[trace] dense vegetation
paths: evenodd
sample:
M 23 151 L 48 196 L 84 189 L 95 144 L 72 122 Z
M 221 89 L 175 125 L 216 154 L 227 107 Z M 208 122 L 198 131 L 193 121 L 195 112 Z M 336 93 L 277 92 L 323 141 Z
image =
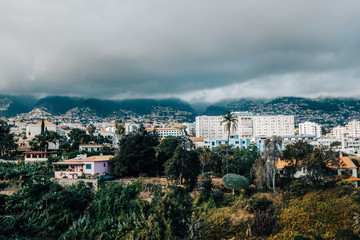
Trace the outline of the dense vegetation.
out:
M 0 163 L 0 239 L 204 239 L 359 239 L 360 217 L 360 191 L 351 183 L 343 180 L 349 175 L 346 173 L 334 180 L 334 175 L 326 161 L 336 164 L 337 155 L 329 150 L 314 148 L 304 142 L 288 145 L 282 155 L 288 159 L 295 159 L 299 161 L 289 161 L 289 167 L 280 175 L 276 174 L 276 189 L 275 193 L 271 181 L 272 170 L 265 162 L 266 156 L 261 157 L 257 147 L 251 146 L 247 149 L 232 148 L 224 144 L 211 150 L 201 149 L 194 150 L 191 141 L 183 137 L 167 137 L 159 144 L 156 133 L 141 130 L 123 137 L 120 144 L 120 151 L 112 161 L 117 176 L 166 176 L 170 182 L 167 186 L 138 180 L 124 186 L 118 183 L 102 183 L 98 191 L 93 190 L 91 185 L 79 182 L 72 186 L 64 187 L 50 180 L 52 171 L 51 166 L 34 164 Z M 307 174 L 300 178 L 294 179 L 294 172 L 300 168 L 307 168 Z M 223 177 L 222 184 L 215 182 L 215 176 Z M 226 174 L 228 158 L 229 174 Z M 123 168 L 123 163 L 131 167 Z
M 158 185 L 141 182 L 134 182 L 124 186 L 114 183 L 104 183 L 97 192 L 90 187 L 80 182 L 70 187 L 63 187 L 49 179 L 49 171 L 45 165 L 31 165 L 8 163 L 0 163 L 0 189 L 17 188 L 12 195 L 0 195 L 0 239 L 169 239 L 336 239 L 359 239 L 357 234 L 359 229 L 360 191 L 351 184 L 343 181 L 325 187 L 315 188 L 304 183 L 299 189 L 299 180 L 293 181 L 290 187 L 276 193 L 258 192 L 249 189 L 237 191 L 236 195 L 228 194 L 226 189 L 214 185 L 208 174 L 199 184 L 197 190 L 190 195 L 186 189 L 178 186 L 170 186 L 163 188 Z
M 14 138 L 14 134 L 10 133 L 10 128 L 8 124 L 4 121 L 0 119 L 0 157 L 13 157 L 16 153 L 17 149 L 17 145 L 15 140 Z
M 113 149 L 103 149 L 102 153 L 116 154 L 111 161 L 116 177 L 140 177 L 140 179 L 123 185 L 118 182 L 103 182 L 96 192 L 89 183 L 78 182 L 72 186 L 64 187 L 51 179 L 53 169 L 51 164 L 0 163 L 0 239 L 212 239 L 359 239 L 360 221 L 360 192 L 351 182 L 344 180 L 349 177 L 349 172 L 343 171 L 341 176 L 333 177 L 338 173 L 328 166 L 340 166 L 338 154 L 329 149 L 317 149 L 305 142 L 298 142 L 286 146 L 284 151 L 279 150 L 279 139 L 275 137 L 267 140 L 262 155 L 254 144 L 246 149 L 234 148 L 227 145 L 221 145 L 212 149 L 202 148 L 195 149 L 193 144 L 188 137 L 167 137 L 160 142 L 155 132 L 148 132 L 142 127 L 135 132 L 121 137 L 119 149 L 116 153 Z M 102 141 L 80 129 L 73 129 L 69 139 L 61 143 L 61 151 L 71 157 L 77 153 L 78 144 L 92 141 Z M 35 140 L 33 144 L 41 149 L 57 137 L 45 130 Z M 279 157 L 286 159 L 288 166 L 280 172 L 276 171 L 273 161 Z M 144 177 L 166 177 L 166 184 L 162 184 L 158 181 L 151 181 Z M 295 179 L 295 173 L 301 169 L 306 169 L 306 175 Z M 9 134 L 7 124 L 2 124 L 2 134 Z

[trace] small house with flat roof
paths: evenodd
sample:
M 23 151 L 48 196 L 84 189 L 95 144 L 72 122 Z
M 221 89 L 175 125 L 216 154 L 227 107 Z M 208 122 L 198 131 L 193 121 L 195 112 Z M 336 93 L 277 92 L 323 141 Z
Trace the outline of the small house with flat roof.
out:
M 82 176 L 91 175 L 104 175 L 113 173 L 112 167 L 109 161 L 114 155 L 103 155 L 87 157 L 85 153 L 85 155 L 79 155 L 78 157 L 60 162 L 54 163 L 55 178 L 78 178 Z

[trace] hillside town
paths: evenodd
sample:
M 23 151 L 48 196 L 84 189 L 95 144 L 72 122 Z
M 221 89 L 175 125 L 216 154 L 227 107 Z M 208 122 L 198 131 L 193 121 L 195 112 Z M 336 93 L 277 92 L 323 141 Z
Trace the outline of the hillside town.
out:
M 273 136 L 280 136 L 283 141 L 283 150 L 287 144 L 300 140 L 305 141 L 314 146 L 320 146 L 329 147 L 334 145 L 334 143 L 340 143 L 333 149 L 347 154 L 360 155 L 360 121 L 355 120 L 348 123 L 344 126 L 338 126 L 334 128 L 328 133 L 323 136 L 322 125 L 312 122 L 300 122 L 296 128 L 293 115 L 263 115 L 247 112 L 233 112 L 237 119 L 237 128 L 230 132 L 230 143 L 235 147 L 239 146 L 247 148 L 251 144 L 255 144 L 260 150 L 263 149 L 264 140 Z M 87 125 L 81 122 L 81 119 L 67 118 L 55 118 L 41 109 L 36 109 L 27 114 L 27 118 L 20 120 L 22 114 L 15 118 L 6 119 L 10 127 L 10 132 L 15 135 L 20 150 L 31 149 L 30 143 L 40 132 L 41 121 L 45 119 L 45 127 L 48 131 L 52 131 L 57 133 L 61 136 L 69 139 L 69 134 L 72 129 L 80 129 L 89 132 L 89 125 L 94 127 L 92 134 L 106 138 L 108 142 L 107 144 L 113 148 L 117 148 L 119 141 L 116 126 L 116 121 L 102 122 L 97 122 L 98 119 L 92 119 L 91 123 Z M 162 138 L 169 136 L 189 136 L 197 147 L 205 147 L 212 148 L 227 142 L 228 133 L 222 124 L 222 116 L 203 116 L 196 117 L 195 122 L 178 122 L 173 119 L 159 120 L 148 119 L 127 117 L 123 119 L 124 123 L 125 135 L 134 132 L 142 125 L 149 131 L 155 131 Z M 54 143 L 49 146 L 49 150 L 57 150 L 59 146 Z M 237 139 L 237 141 L 232 142 L 232 139 Z
M 281 240 L 287 238 L 289 227 L 277 228 L 287 216 L 280 208 L 275 206 L 275 201 L 280 201 L 282 207 L 288 201 L 315 194 L 326 195 L 330 190 L 336 193 L 335 198 L 345 202 L 344 191 L 352 198 L 360 193 L 358 171 L 360 164 L 360 121 L 352 121 L 343 126 L 337 126 L 324 136 L 320 123 L 302 122 L 296 127 L 293 115 L 263 115 L 246 111 L 238 112 L 227 111 L 224 115 L 212 116 L 201 115 L 195 118 L 195 122 L 163 121 L 148 119 L 133 121 L 123 118 L 107 122 L 92 121 L 87 124 L 81 121 L 69 122 L 64 118 L 55 120 L 43 111 L 33 110 L 32 118 L 22 122 L 11 119 L 0 120 L 0 179 L 0 195 L 9 207 L 0 211 L 0 216 L 5 222 L 15 221 L 20 225 L 24 224 L 13 215 L 13 197 L 25 202 L 26 198 L 17 194 L 28 189 L 45 189 L 37 194 L 44 209 L 51 217 L 52 204 L 60 204 L 54 199 L 52 203 L 47 201 L 49 192 L 60 199 L 67 190 L 67 195 L 79 191 L 80 197 L 71 196 L 67 201 L 78 201 L 79 197 L 88 204 L 106 197 L 113 200 L 102 205 L 93 205 L 90 211 L 96 211 L 95 206 L 111 206 L 121 199 L 123 206 L 132 201 L 128 195 L 111 194 L 112 191 L 132 191 L 139 204 L 149 206 L 147 215 L 160 208 L 165 211 L 179 207 L 190 211 L 178 221 L 173 222 L 172 217 L 165 217 L 174 227 L 182 226 L 183 221 L 196 223 L 209 228 L 199 229 L 194 234 L 212 239 L 213 236 L 238 236 L 242 239 L 258 239 L 277 234 Z M 78 234 L 69 225 L 80 216 L 70 213 L 73 220 L 66 223 L 62 228 L 52 232 L 45 230 L 47 236 L 69 239 Z M 217 220 L 208 217 L 222 210 L 221 216 L 233 227 L 246 226 L 235 231 L 227 230 L 217 235 Z M 234 211 L 240 207 L 236 216 L 253 215 L 230 224 L 232 217 L 223 209 L 230 208 Z M 333 228 L 330 223 L 323 229 L 331 236 L 342 236 L 344 228 Z M 0 229 L 1 236 L 13 236 L 12 229 L 18 234 L 22 234 L 15 225 Z M 171 236 L 191 236 L 192 228 L 184 224 L 182 233 L 171 230 Z M 22 214 L 40 214 L 29 205 Z M 92 229 L 99 229 L 95 223 L 77 223 Z M 201 213 L 196 219 L 191 220 L 192 207 Z M 104 222 L 110 211 L 102 211 L 105 215 L 94 221 Z M 172 199 L 169 207 L 163 207 L 161 201 Z M 300 230 L 289 235 L 295 237 L 308 232 Z M 132 212 L 138 221 L 149 221 L 149 215 L 142 220 L 138 219 L 138 212 Z M 353 218 L 354 209 L 346 213 L 346 219 Z M 345 231 L 356 237 L 356 228 Z M 275 218 L 275 210 L 281 212 L 280 221 Z M 324 209 L 327 218 L 334 208 Z M 61 206 L 58 210 L 68 212 L 68 206 Z M 91 218 L 81 207 L 78 212 Z M 207 210 L 201 210 L 210 203 L 214 204 Z M 31 229 L 41 229 L 37 222 Z M 131 224 L 126 232 L 137 228 Z M 3 218 L 2 212 L 8 214 L 11 218 Z M 261 221 L 267 224 L 259 226 L 255 221 Z M 40 235 L 35 232 L 31 236 L 36 238 Z M 58 226 L 49 220 L 49 226 Z M 96 196 L 95 200 L 88 197 L 92 194 Z M 288 207 L 302 208 L 295 204 Z M 153 230 L 149 229 L 146 234 L 152 234 Z M 157 205 L 153 209 L 148 203 Z M 37 221 L 41 221 L 38 217 L 32 216 Z M 187 197 L 177 202 L 181 196 Z M 184 209 L 175 215 L 183 214 Z M 80 234 L 93 234 L 85 231 Z M 34 180 L 40 176 L 43 180 Z M 295 214 L 292 221 L 298 219 Z M 154 239 L 166 239 L 161 236 Z M 239 207 L 235 202 L 242 202 Z M 116 227 L 112 221 L 111 228 Z M 156 231 L 164 232 L 156 227 Z

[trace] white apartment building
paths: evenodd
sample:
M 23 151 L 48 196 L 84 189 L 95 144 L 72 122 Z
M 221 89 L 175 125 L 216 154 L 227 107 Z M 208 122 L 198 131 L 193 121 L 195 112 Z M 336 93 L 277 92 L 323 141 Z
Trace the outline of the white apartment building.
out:
M 159 137 L 163 138 L 169 136 L 184 136 L 185 134 L 183 130 L 176 128 L 146 128 L 147 131 L 154 131 L 154 130 L 158 133 Z
M 360 121 L 354 121 L 356 120 L 349 122 L 346 126 L 347 132 L 349 137 L 356 138 L 356 137 L 360 137 Z
M 225 126 L 221 124 L 222 118 L 222 116 L 207 116 L 203 115 L 205 116 L 197 116 L 196 119 L 196 137 L 204 137 L 208 139 L 222 139 L 226 138 L 226 133 L 224 127 Z
M 331 132 L 331 135 L 335 138 L 342 138 L 346 135 L 348 134 L 347 128 L 346 127 L 338 126 L 334 128 L 333 128 Z
M 125 132 L 128 133 L 134 132 L 138 130 L 140 128 L 140 124 L 130 123 L 125 123 Z
M 294 116 L 286 115 L 275 115 L 271 116 L 254 116 L 253 119 L 253 136 L 274 136 L 274 135 L 278 136 L 293 135 L 295 131 L 294 120 Z
M 294 116 L 276 115 L 278 116 L 259 116 L 256 114 L 245 112 L 234 112 L 233 114 L 238 117 L 238 124 L 236 132 L 231 132 L 231 134 L 236 134 L 243 138 L 250 138 L 256 136 L 293 135 L 295 130 L 294 123 Z M 196 119 L 196 137 L 204 137 L 207 139 L 227 139 L 227 133 L 225 130 L 225 125 L 220 123 L 223 120 L 222 116 L 197 116 Z
M 360 121 L 357 121 L 355 120 L 350 122 L 345 126 L 338 126 L 332 129 L 331 134 L 333 137 L 338 138 L 342 138 L 346 137 L 353 138 L 359 138 L 360 136 Z
M 299 124 L 299 134 L 302 135 L 314 135 L 319 138 L 320 136 L 321 138 L 321 125 L 318 124 L 313 122 L 304 122 Z
M 238 117 L 238 124 L 236 134 L 240 136 L 242 138 L 251 138 L 253 135 L 253 117 L 255 116 L 259 116 L 258 114 L 254 114 L 247 112 L 233 112 L 234 115 Z

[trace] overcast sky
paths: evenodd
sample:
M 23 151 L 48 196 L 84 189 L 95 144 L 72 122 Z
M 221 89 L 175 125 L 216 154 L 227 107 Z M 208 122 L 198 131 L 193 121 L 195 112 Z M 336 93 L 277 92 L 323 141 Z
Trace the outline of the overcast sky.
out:
M 233 0 L 99 0 L 0 0 L 0 94 L 32 94 L 37 96 L 56 95 L 66 95 L 112 99 L 133 98 L 157 98 L 178 97 L 188 101 L 216 101 L 225 98 L 289 96 L 315 97 L 320 96 L 360 96 L 360 0 L 349 1 L 283 0 Z

